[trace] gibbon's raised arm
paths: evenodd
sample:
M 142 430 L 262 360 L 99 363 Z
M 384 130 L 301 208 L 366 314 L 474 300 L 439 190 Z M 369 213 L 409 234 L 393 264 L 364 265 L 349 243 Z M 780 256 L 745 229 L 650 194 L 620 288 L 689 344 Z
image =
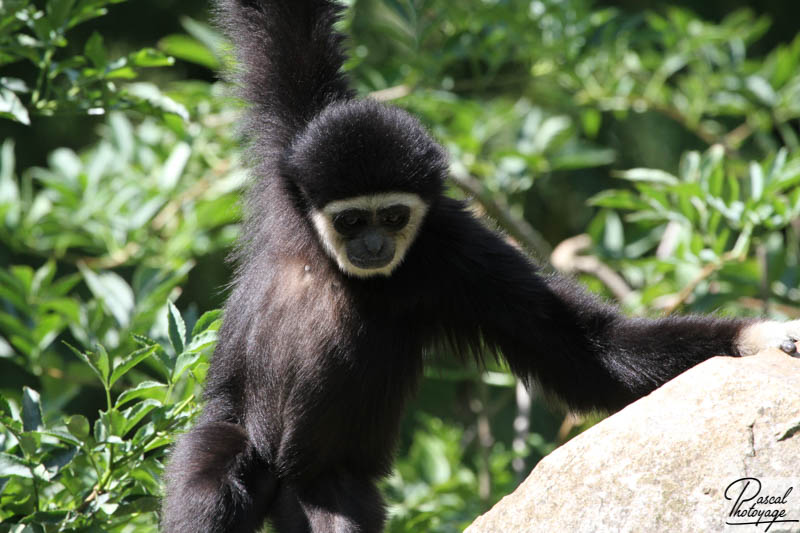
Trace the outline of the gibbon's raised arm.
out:
M 533 379 L 577 410 L 600 409 L 614 411 L 641 397 L 696 364 L 715 355 L 747 355 L 750 351 L 768 346 L 780 347 L 783 342 L 800 333 L 800 323 L 780 323 L 706 316 L 679 316 L 650 319 L 625 317 L 613 306 L 602 302 L 570 279 L 556 275 L 543 276 L 524 254 L 500 238 L 455 202 L 446 199 L 431 215 L 426 238 L 439 244 L 437 253 L 443 270 L 451 272 L 435 297 L 437 302 L 436 319 L 443 323 L 446 336 L 458 343 L 467 342 L 476 354 L 483 346 L 501 354 L 515 374 L 526 380 Z
M 248 109 L 246 131 L 259 143 L 265 143 L 279 150 L 285 148 L 297 132 L 302 130 L 308 122 L 331 102 L 353 98 L 354 94 L 349 87 L 347 78 L 339 71 L 345 59 L 342 48 L 343 36 L 332 29 L 343 9 L 339 3 L 326 0 L 216 0 L 216 22 L 233 41 L 238 64 L 231 73 L 232 80 L 240 87 L 239 96 L 253 105 Z

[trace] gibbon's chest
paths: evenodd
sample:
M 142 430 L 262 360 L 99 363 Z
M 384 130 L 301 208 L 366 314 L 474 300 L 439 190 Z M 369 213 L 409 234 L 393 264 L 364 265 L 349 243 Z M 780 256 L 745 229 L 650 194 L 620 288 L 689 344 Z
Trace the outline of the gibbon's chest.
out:
M 342 349 L 357 357 L 409 357 L 418 351 L 428 323 L 425 302 L 427 291 L 421 286 L 409 286 L 401 270 L 393 278 L 357 279 L 346 277 L 327 256 L 320 257 L 311 254 L 307 256 L 285 257 L 271 265 L 272 279 L 264 298 L 264 306 L 273 339 L 303 339 L 303 345 L 312 340 L 317 343 L 315 352 Z

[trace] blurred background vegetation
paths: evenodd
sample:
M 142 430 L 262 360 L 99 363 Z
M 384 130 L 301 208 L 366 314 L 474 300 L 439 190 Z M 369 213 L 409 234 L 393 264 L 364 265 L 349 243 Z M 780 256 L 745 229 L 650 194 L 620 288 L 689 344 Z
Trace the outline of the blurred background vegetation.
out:
M 161 471 L 167 447 L 197 412 L 200 388 L 214 343 L 231 270 L 224 260 L 238 232 L 238 198 L 247 182 L 234 135 L 239 108 L 215 73 L 226 56 L 224 41 L 208 24 L 208 5 L 187 0 L 0 0 L 0 509 L 0 531 L 156 531 Z M 800 37 L 796 26 L 800 5 L 790 0 L 689 2 L 556 0 L 350 0 L 344 27 L 351 36 L 348 68 L 359 90 L 417 113 L 452 153 L 451 194 L 466 198 L 544 265 L 579 276 L 594 291 L 638 315 L 697 312 L 788 318 L 800 316 Z M 515 486 L 541 457 L 597 419 L 569 417 L 534 391 L 530 396 L 500 367 L 463 369 L 437 356 L 405 418 L 395 472 L 384 484 L 390 511 L 389 532 L 457 531 Z

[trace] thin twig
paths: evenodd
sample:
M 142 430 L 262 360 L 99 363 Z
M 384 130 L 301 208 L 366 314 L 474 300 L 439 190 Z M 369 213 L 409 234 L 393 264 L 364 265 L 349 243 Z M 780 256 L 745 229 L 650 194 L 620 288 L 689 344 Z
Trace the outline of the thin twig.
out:
M 487 410 L 488 392 L 488 387 L 483 380 L 478 380 L 476 385 L 477 393 L 469 404 L 472 411 L 476 416 L 476 423 L 478 443 L 480 450 L 480 458 L 478 476 L 478 494 L 480 499 L 485 502 L 488 501 L 491 494 L 491 480 L 490 459 L 491 449 L 494 444 L 494 438 L 491 432 L 491 426 Z
M 567 441 L 572 430 L 583 421 L 582 419 L 578 414 L 571 412 L 566 413 L 557 433 L 556 440 L 557 443 L 562 444 Z
M 770 313 L 770 306 L 769 297 L 770 293 L 769 280 L 769 260 L 766 245 L 761 242 L 756 248 L 756 256 L 761 270 L 760 283 L 760 291 L 763 302 L 763 306 L 762 311 L 764 316 L 768 316 Z
M 785 316 L 790 319 L 796 319 L 800 318 L 800 308 L 796 305 L 791 305 L 776 303 L 771 303 L 770 305 L 771 309 Z M 766 303 L 761 298 L 747 297 L 742 297 L 737 299 L 737 303 L 743 307 L 763 313 Z
M 670 315 L 682 305 L 690 298 L 694 291 L 701 282 L 707 279 L 720 269 L 729 261 L 736 259 L 738 255 L 731 252 L 728 252 L 721 257 L 719 261 L 707 264 L 694 279 L 689 282 L 664 309 L 664 315 Z
M 163 229 L 171 219 L 173 219 L 183 206 L 201 196 L 210 188 L 212 180 L 210 176 L 206 175 L 181 194 L 166 203 L 151 221 L 150 226 L 155 232 Z M 78 259 L 93 269 L 111 269 L 125 264 L 141 250 L 141 246 L 135 242 L 131 241 L 121 248 L 107 255 L 99 257 L 86 257 Z M 227 170 L 215 169 L 211 172 L 216 176 L 224 174 Z
M 530 428 L 530 418 L 532 398 L 531 392 L 522 382 L 518 380 L 515 387 L 515 395 L 517 412 L 513 422 L 514 436 L 512 443 L 512 449 L 517 453 L 524 451 L 529 436 Z M 525 470 L 525 458 L 521 457 L 515 457 L 512 461 L 512 468 L 518 481 L 521 481 L 527 473 Z
M 402 98 L 411 94 L 412 90 L 410 86 L 404 84 L 386 88 L 381 90 L 373 91 L 369 94 L 370 97 L 381 102 L 396 100 Z
M 569 273 L 580 272 L 592 275 L 602 282 L 611 292 L 620 303 L 628 298 L 632 291 L 625 280 L 617 273 L 607 265 L 594 256 L 579 254 L 591 246 L 592 242 L 591 237 L 585 233 L 563 240 L 555 249 L 551 255 L 551 263 L 559 272 Z
M 736 148 L 740 147 L 743 142 L 753 134 L 753 129 L 746 121 L 733 130 L 726 134 L 724 138 L 723 146 L 728 146 Z
M 536 259 L 547 263 L 551 252 L 551 247 L 544 237 L 525 220 L 513 216 L 507 204 L 502 198 L 491 194 L 478 179 L 468 175 L 459 175 L 451 173 L 450 178 L 453 183 L 469 195 L 483 207 L 488 215 L 497 221 L 509 234 L 513 238 L 535 255 Z

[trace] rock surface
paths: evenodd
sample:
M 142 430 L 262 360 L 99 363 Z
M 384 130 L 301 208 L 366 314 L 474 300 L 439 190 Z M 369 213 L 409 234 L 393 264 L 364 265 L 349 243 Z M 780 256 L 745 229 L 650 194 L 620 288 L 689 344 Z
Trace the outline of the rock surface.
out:
M 736 481 L 742 478 L 755 478 L 762 482 L 761 493 L 783 497 L 784 503 L 756 505 L 753 509 L 785 515 L 777 520 L 800 520 L 800 361 L 773 350 L 748 358 L 719 357 L 708 360 L 566 443 L 540 462 L 518 489 L 473 523 L 464 533 L 591 532 L 738 532 L 765 531 L 771 518 L 763 515 L 759 526 L 725 525 L 729 522 L 756 521 L 758 517 L 746 518 L 730 514 L 738 496 L 745 490 L 744 500 L 755 494 L 759 482 Z M 776 522 L 767 530 L 771 533 L 800 530 L 800 522 Z M 757 501 L 757 497 L 739 506 L 739 512 L 746 511 Z

